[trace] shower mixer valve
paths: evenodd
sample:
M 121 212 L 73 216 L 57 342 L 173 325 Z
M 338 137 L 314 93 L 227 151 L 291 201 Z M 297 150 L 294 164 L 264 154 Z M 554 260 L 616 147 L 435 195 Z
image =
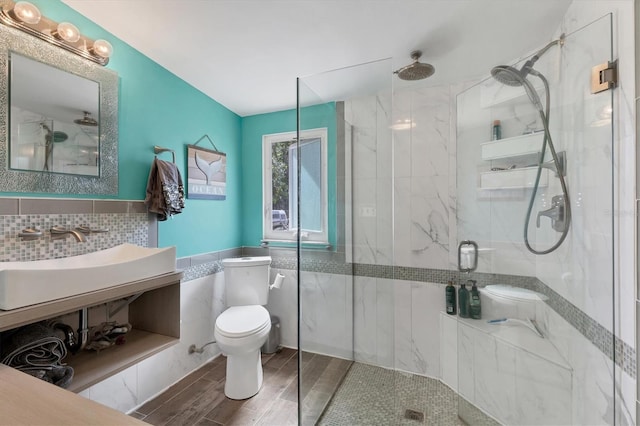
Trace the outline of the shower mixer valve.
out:
M 537 213 L 536 225 L 538 229 L 540 226 L 540 220 L 541 216 L 545 216 L 551 219 L 553 229 L 559 232 L 563 232 L 567 225 L 565 211 L 565 200 L 563 195 L 557 195 L 552 198 L 552 207 L 546 210 L 541 211 Z

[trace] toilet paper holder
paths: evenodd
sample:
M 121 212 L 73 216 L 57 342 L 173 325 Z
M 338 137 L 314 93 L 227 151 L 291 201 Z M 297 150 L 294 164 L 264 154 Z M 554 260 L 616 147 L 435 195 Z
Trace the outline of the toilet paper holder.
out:
M 275 277 L 274 281 L 270 286 L 269 284 L 269 289 L 271 290 L 280 288 L 283 282 L 285 277 L 283 274 L 279 273 L 277 273 Z

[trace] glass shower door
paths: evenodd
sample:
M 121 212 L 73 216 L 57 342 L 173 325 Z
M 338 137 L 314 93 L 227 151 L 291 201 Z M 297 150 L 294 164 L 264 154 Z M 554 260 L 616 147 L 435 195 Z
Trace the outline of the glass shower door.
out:
M 592 66 L 612 61 L 612 18 L 608 15 L 564 37 L 562 45 L 551 47 L 535 64 L 528 76 L 544 106 L 546 98 L 541 74 L 550 85 L 549 135 L 561 160 L 561 167 L 555 167 L 548 143 L 542 168 L 537 167 L 545 136 L 543 118 L 523 87 L 510 87 L 489 78 L 460 93 L 457 98 L 457 189 L 458 240 L 475 240 L 479 246 L 479 266 L 475 272 L 460 275 L 460 281 L 474 280 L 480 288 L 481 318 L 457 318 L 457 380 L 460 417 L 470 424 L 494 420 L 502 424 L 614 424 L 614 355 L 613 172 L 612 91 L 591 93 Z M 555 252 L 539 256 L 527 250 L 525 240 L 538 252 L 553 246 L 562 236 L 563 221 L 570 222 L 568 236 Z M 559 173 L 567 180 L 571 216 L 564 205 Z M 499 120 L 502 139 L 492 140 L 491 127 Z M 531 211 L 529 223 L 525 223 L 528 207 Z
M 309 131 L 326 131 L 326 151 L 302 150 L 298 161 L 299 201 L 299 287 L 299 402 L 300 424 L 389 424 L 396 411 L 394 358 L 395 352 L 393 257 L 392 146 L 390 125 L 392 69 L 390 60 L 384 60 L 307 77 L 298 80 L 298 141 L 305 147 Z M 315 160 L 326 152 L 326 167 Z M 326 221 L 318 220 L 317 213 L 325 211 Z M 321 230 L 326 230 L 326 240 L 320 237 Z M 315 214 L 302 214 L 305 207 Z M 315 164 L 320 164 L 320 173 L 316 173 Z

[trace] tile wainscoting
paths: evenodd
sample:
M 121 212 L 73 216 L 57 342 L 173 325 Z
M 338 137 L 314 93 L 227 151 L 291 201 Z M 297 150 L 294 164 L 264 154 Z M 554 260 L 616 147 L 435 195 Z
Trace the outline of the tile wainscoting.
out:
M 321 274 L 342 275 L 418 283 L 424 283 L 445 285 L 451 280 L 457 283 L 472 279 L 481 287 L 491 284 L 506 284 L 539 292 L 548 298 L 544 301 L 553 311 L 567 322 L 611 360 L 613 360 L 632 378 L 636 378 L 635 349 L 564 298 L 537 278 L 516 275 L 481 273 L 476 272 L 468 274 L 452 270 L 354 263 L 345 263 L 340 253 L 321 252 L 314 250 L 303 253 L 301 272 Z M 291 272 L 297 268 L 297 262 L 294 250 L 269 248 L 244 247 L 240 249 L 234 249 L 186 258 L 179 259 L 178 265 L 184 265 L 185 281 L 199 276 L 207 271 L 218 272 L 223 270 L 219 260 L 228 257 L 244 255 L 271 255 L 273 259 L 272 268 L 272 280 L 277 272 L 282 271 L 285 276 L 291 276 Z M 438 311 L 444 309 L 444 297 L 440 297 L 442 306 Z
M 474 273 L 467 276 L 452 270 L 345 263 L 341 254 L 314 250 L 304 251 L 300 271 L 303 277 L 300 293 L 302 298 L 301 336 L 303 349 L 322 354 L 351 359 L 363 363 L 440 379 L 456 391 L 458 382 L 451 370 L 457 370 L 457 351 L 442 352 L 440 347 L 450 345 L 451 335 L 442 335 L 441 313 L 444 309 L 444 286 L 449 279 L 458 282 L 474 278 L 482 286 L 494 283 L 508 284 L 534 290 L 547 296 L 546 303 L 538 304 L 535 316 L 542 327 L 547 341 L 555 347 L 571 370 L 571 413 L 564 413 L 579 424 L 594 418 L 609 418 L 609 413 L 613 412 L 612 401 L 601 397 L 602 383 L 610 382 L 606 372 L 612 372 L 612 360 L 625 371 L 623 380 L 635 380 L 635 350 L 609 331 L 536 278 L 513 275 Z M 282 345 L 298 348 L 297 333 L 297 263 L 294 250 L 244 247 L 225 253 L 213 253 L 179 261 L 193 265 L 184 270 L 187 277 L 205 270 L 222 271 L 219 260 L 231 253 L 247 256 L 269 255 L 273 257 L 271 280 L 280 272 L 286 277 L 282 288 L 271 292 L 267 308 L 271 314 L 280 317 Z M 222 294 L 218 292 L 215 303 L 222 305 Z M 631 413 L 623 412 L 620 417 L 631 418 Z M 453 341 L 459 331 L 453 327 Z M 206 258 L 212 261 L 198 263 Z

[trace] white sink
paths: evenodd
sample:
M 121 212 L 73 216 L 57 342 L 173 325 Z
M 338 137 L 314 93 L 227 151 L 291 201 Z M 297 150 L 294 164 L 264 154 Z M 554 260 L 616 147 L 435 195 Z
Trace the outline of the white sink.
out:
M 168 273 L 175 271 L 176 259 L 175 247 L 161 248 L 146 248 L 131 244 L 123 244 L 112 248 L 77 256 L 46 260 L 19 262 L 0 262 L 0 310 L 9 310 L 107 288 Z

